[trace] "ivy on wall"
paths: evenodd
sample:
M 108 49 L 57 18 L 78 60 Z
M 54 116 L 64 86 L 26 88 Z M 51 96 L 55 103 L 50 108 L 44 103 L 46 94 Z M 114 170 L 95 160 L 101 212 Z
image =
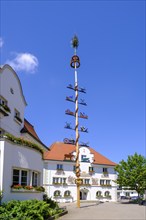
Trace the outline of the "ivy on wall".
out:
M 43 155 L 44 150 L 37 144 L 29 141 L 22 138 L 16 137 L 11 134 L 7 133 L 6 133 L 2 136 L 1 137 L 1 138 L 5 138 L 14 143 L 20 145 L 29 147 L 34 149 L 42 153 Z

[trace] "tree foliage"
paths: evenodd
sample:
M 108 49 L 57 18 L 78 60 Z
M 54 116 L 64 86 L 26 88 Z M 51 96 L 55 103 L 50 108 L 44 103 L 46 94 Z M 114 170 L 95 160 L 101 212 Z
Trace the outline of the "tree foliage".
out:
M 117 181 L 116 181 L 118 185 L 126 189 L 130 189 L 138 191 L 137 192 L 137 193 L 142 195 L 146 189 L 146 157 L 145 159 L 142 155 L 138 155 L 136 152 L 133 156 L 128 156 L 128 157 L 127 161 L 122 160 L 116 167 L 115 169 L 117 172 L 118 176 Z
M 58 207 L 57 203 L 53 202 L 51 199 L 46 201 L 41 201 L 34 199 L 36 200 L 30 200 L 20 201 L 12 200 L 7 203 L 3 203 L 0 207 L 0 219 L 7 220 L 13 219 L 16 220 L 48 220 L 48 218 L 55 215 L 55 216 L 62 212 L 62 210 Z M 53 204 L 53 208 L 49 207 Z

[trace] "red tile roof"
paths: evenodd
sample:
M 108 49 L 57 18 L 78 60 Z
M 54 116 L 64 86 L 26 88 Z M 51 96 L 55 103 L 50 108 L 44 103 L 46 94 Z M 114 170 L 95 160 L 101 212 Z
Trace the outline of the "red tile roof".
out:
M 46 146 L 46 145 L 43 144 L 37 134 L 35 130 L 33 125 L 25 119 L 24 120 L 24 126 L 21 131 L 23 133 L 28 133 L 30 135 L 41 144 L 49 150 Z
M 37 134 L 35 130 L 33 125 L 31 123 L 30 125 L 30 121 L 29 123 L 25 118 L 24 120 L 24 129 L 34 137 L 35 137 L 36 140 L 37 138 L 40 142 L 40 139 Z
M 64 155 L 67 154 L 71 153 L 76 150 L 75 147 L 75 145 L 69 144 L 65 144 L 61 142 L 56 142 L 52 144 L 50 148 L 50 151 L 45 152 L 44 155 L 44 159 L 47 160 L 52 160 L 63 161 L 64 159 Z M 93 164 L 97 164 L 108 165 L 114 166 L 117 164 L 113 162 L 99 153 L 97 152 L 93 149 L 89 147 L 88 148 L 93 155 L 94 153 L 94 160 Z

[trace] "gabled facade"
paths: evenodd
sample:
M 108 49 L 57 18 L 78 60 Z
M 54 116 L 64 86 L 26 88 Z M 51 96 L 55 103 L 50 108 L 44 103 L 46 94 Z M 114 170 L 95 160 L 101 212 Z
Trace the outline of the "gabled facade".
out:
M 0 70 L 0 131 L 0 190 L 3 191 L 3 202 L 14 199 L 22 200 L 27 199 L 33 198 L 42 199 L 43 192 L 42 184 L 43 186 L 43 152 L 48 149 L 40 140 L 35 131 L 33 126 L 24 118 L 24 113 L 26 105 L 26 101 L 24 97 L 20 81 L 17 75 L 13 69 L 8 65 L 4 65 Z
M 76 186 L 75 181 L 76 177 L 75 170 L 75 158 L 76 156 L 75 145 L 67 144 L 60 142 L 56 142 L 50 147 L 50 151 L 44 153 L 44 186 L 49 197 L 51 197 L 59 202 L 70 202 L 75 201 L 77 197 L 76 194 Z M 114 168 L 116 164 L 97 152 L 93 149 L 89 147 L 84 146 L 80 146 L 79 151 L 80 171 L 82 182 L 80 189 L 80 200 L 92 200 L 113 201 L 117 201 L 117 186 L 114 180 L 116 180 L 117 176 L 115 172 Z
M 43 192 L 44 187 L 48 196 L 59 202 L 71 202 L 76 200 L 76 186 L 75 181 L 76 177 L 75 172 L 75 162 L 76 154 L 75 145 L 67 144 L 60 142 L 53 143 L 49 150 L 40 140 L 32 124 L 25 119 L 24 116 L 25 108 L 27 104 L 24 96 L 19 78 L 13 69 L 8 65 L 4 65 L 0 70 L 0 149 L 0 191 L 3 191 L 3 197 L 2 202 L 8 201 L 14 199 L 19 200 L 32 199 L 36 198 L 41 200 L 43 196 Z M 80 146 L 79 151 L 80 171 L 82 182 L 80 189 L 80 199 L 85 200 L 92 200 L 115 201 L 117 200 L 117 187 L 114 181 L 117 177 L 114 168 L 116 164 L 94 150 L 90 147 Z

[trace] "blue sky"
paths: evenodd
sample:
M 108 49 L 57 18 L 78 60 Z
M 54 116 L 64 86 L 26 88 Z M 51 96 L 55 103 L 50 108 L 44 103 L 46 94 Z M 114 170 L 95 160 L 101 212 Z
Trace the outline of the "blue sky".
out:
M 115 162 L 125 159 L 136 152 L 145 156 L 145 1 L 128 1 L 1 1 L 1 27 L 0 36 L 1 64 L 9 63 L 15 70 L 20 78 L 22 85 L 24 94 L 28 104 L 25 113 L 25 117 L 34 125 L 37 132 L 42 141 L 48 146 L 57 141 L 62 141 L 66 137 L 75 137 L 75 132 L 64 128 L 65 122 L 67 121 L 74 125 L 74 118 L 64 114 L 66 109 L 74 110 L 74 104 L 64 100 L 67 95 L 74 95 L 74 92 L 65 87 L 70 83 L 74 84 L 74 71 L 70 66 L 70 60 L 73 54 L 70 42 L 75 33 L 77 35 L 80 43 L 77 53 L 81 61 L 81 65 L 78 71 L 78 80 L 79 86 L 86 87 L 87 95 L 80 94 L 80 98 L 84 98 L 88 105 L 80 107 L 79 111 L 85 112 L 89 116 L 88 120 L 80 120 L 80 125 L 86 126 L 89 130 L 88 134 L 81 133 L 80 141 L 88 142 L 91 147 Z

